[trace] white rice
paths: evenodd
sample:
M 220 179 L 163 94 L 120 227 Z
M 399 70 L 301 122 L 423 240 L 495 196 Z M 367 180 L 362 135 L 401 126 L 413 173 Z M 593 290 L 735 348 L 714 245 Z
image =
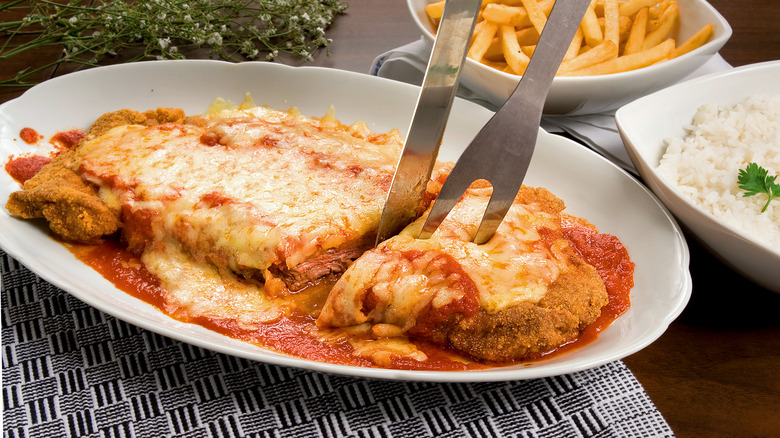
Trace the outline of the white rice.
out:
M 770 176 L 780 174 L 780 96 L 766 97 L 756 95 L 732 107 L 710 104 L 701 106 L 689 126 L 685 126 L 687 136 L 667 139 L 667 149 L 657 169 L 659 173 L 693 202 L 722 221 L 767 244 L 775 249 L 780 248 L 780 198 L 775 198 L 763 214 L 761 210 L 767 201 L 767 195 L 763 194 L 745 197 L 737 182 L 739 171 L 753 161 L 768 170 Z M 775 182 L 780 183 L 780 176 Z

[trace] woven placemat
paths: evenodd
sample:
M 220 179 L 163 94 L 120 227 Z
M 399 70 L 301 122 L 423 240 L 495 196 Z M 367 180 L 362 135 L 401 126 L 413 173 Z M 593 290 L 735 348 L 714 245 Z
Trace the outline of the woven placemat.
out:
M 0 250 L 0 270 L 2 282 L 2 344 L 3 432 L 5 438 L 30 437 L 383 437 L 670 437 L 674 435 L 633 374 L 619 361 L 582 372 L 550 378 L 506 382 L 449 384 L 387 381 L 347 377 L 259 363 L 207 350 L 142 329 L 94 309 L 40 278 Z

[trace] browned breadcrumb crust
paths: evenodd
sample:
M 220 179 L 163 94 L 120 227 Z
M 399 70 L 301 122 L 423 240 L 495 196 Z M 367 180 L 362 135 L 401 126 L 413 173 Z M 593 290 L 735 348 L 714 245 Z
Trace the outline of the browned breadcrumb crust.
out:
M 72 150 L 59 155 L 46 165 L 32 178 L 25 182 L 24 190 L 11 193 L 6 205 L 7 210 L 13 215 L 26 219 L 45 218 L 54 233 L 69 241 L 82 242 L 92 242 L 117 230 L 119 226 L 119 218 L 117 213 L 110 210 L 99 198 L 94 187 L 84 181 L 68 166 L 74 155 Z
M 488 362 L 508 362 L 532 359 L 574 340 L 586 326 L 594 322 L 601 315 L 601 310 L 608 302 L 608 295 L 603 281 L 595 268 L 586 262 L 570 244 L 566 243 L 559 248 L 566 259 L 566 267 L 548 288 L 547 292 L 539 302 L 526 302 L 491 313 L 481 308 L 473 316 L 466 316 L 461 313 L 453 313 L 444 321 L 437 324 L 430 333 L 412 333 L 417 337 L 423 337 L 435 343 L 448 346 L 475 359 Z M 522 186 L 515 202 L 531 206 L 557 217 L 569 217 L 563 214 L 565 203 L 544 188 Z M 554 242 L 567 242 L 561 228 L 549 231 Z M 477 181 L 471 186 L 477 188 L 486 187 L 487 182 Z M 592 228 L 588 222 L 577 218 L 576 222 Z M 382 321 L 370 321 L 377 324 Z
M 26 219 L 43 218 L 47 220 L 52 231 L 63 240 L 84 243 L 93 243 L 117 231 L 120 226 L 119 212 L 107 207 L 100 198 L 96 187 L 82 179 L 74 170 L 74 149 L 60 154 L 44 167 L 33 177 L 24 183 L 23 190 L 11 193 L 7 202 L 6 207 L 10 214 Z M 157 108 L 159 109 L 142 112 L 125 109 L 105 114 L 98 118 L 90 128 L 85 139 L 92 139 L 115 127 L 127 124 L 154 125 L 168 123 L 182 123 L 187 119 L 183 110 L 170 108 Z
M 554 349 L 577 338 L 582 329 L 596 320 L 601 315 L 601 308 L 608 303 L 608 295 L 602 279 L 594 267 L 587 263 L 569 244 L 564 251 L 570 268 L 563 272 L 549 288 L 544 297 L 537 303 L 524 303 L 490 314 L 481 309 L 475 316 L 469 317 L 456 316 L 440 327 L 434 335 L 438 341 L 447 344 L 478 359 L 489 361 L 510 361 L 530 358 Z M 563 201 L 544 188 L 522 186 L 515 201 L 528 205 L 534 205 L 551 214 L 562 216 L 565 205 Z M 592 227 L 588 222 L 577 218 L 579 223 Z M 558 229 L 559 238 L 564 239 L 562 232 Z
M 186 119 L 186 115 L 182 109 L 174 108 L 157 108 L 159 109 L 140 112 L 128 109 L 124 109 L 104 114 L 95 121 L 90 128 L 87 134 L 87 138 L 94 138 L 115 127 L 130 124 L 136 125 L 151 126 L 169 123 L 184 123 Z
M 574 267 L 561 275 L 549 288 L 545 296 L 537 303 L 526 302 L 491 314 L 482 309 L 474 316 L 464 318 L 461 314 L 454 315 L 434 331 L 432 338 L 435 342 L 446 344 L 479 360 L 505 362 L 532 358 L 576 339 L 583 328 L 596 320 L 600 315 L 602 307 L 608 303 L 608 296 L 603 282 L 594 268 L 575 256 L 571 257 Z

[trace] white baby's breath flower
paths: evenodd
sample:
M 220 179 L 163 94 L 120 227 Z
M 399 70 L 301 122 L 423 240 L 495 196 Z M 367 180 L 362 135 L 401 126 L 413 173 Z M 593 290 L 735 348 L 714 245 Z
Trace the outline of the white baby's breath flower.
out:
M 215 32 L 210 35 L 206 41 L 209 45 L 218 47 L 222 45 L 223 40 L 221 34 Z

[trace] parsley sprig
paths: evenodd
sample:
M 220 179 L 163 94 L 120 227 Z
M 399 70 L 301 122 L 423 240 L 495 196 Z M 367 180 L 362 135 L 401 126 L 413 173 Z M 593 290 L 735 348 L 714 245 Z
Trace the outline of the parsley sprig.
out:
M 767 195 L 768 199 L 761 212 L 765 212 L 768 207 L 770 202 L 775 198 L 780 196 L 780 184 L 774 182 L 778 176 L 769 176 L 767 170 L 755 163 L 751 163 L 744 169 L 739 169 L 738 184 L 739 188 L 745 191 L 744 197 L 756 195 L 762 193 Z
M 346 11 L 347 5 L 339 0 L 26 0 L 8 0 L 0 4 L 0 12 L 10 13 L 21 8 L 28 12 L 23 19 L 0 21 L 0 62 L 28 51 L 50 46 L 62 46 L 62 57 L 45 65 L 23 70 L 11 78 L 0 78 L 0 86 L 31 86 L 34 75 L 61 64 L 69 63 L 81 68 L 97 66 L 104 59 L 133 48 L 128 62 L 145 59 L 185 59 L 183 50 L 207 48 L 212 56 L 230 61 L 253 60 L 264 54 L 266 60 L 275 60 L 282 52 L 305 61 L 311 61 L 313 53 L 331 42 L 325 35 L 325 31 L 337 15 Z

